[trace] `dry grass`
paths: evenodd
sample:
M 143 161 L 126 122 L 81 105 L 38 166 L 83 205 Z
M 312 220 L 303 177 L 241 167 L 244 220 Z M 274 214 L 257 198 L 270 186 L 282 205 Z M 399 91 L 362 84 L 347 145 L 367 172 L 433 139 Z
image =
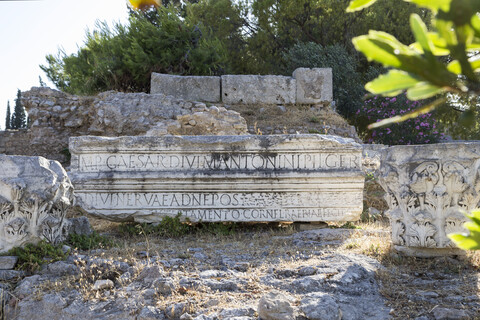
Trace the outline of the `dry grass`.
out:
M 167 312 L 174 304 L 183 303 L 186 310 L 208 309 L 210 313 L 241 306 L 250 306 L 255 308 L 261 296 L 272 289 L 261 282 L 260 278 L 270 273 L 273 268 L 277 270 L 296 270 L 305 265 L 322 265 L 322 256 L 318 252 L 329 254 L 362 254 L 374 258 L 385 267 L 377 272 L 381 293 L 387 300 L 387 304 L 392 310 L 391 314 L 394 319 L 414 319 L 420 316 L 431 316 L 434 308 L 442 307 L 461 308 L 461 304 L 452 297 L 456 297 L 462 301 L 478 302 L 480 256 L 480 252 L 469 252 L 464 259 L 444 258 L 423 259 L 398 256 L 392 251 L 388 221 L 380 221 L 356 224 L 359 229 L 355 230 L 351 236 L 340 244 L 326 247 L 300 246 L 292 245 L 291 235 L 296 232 L 293 225 L 281 226 L 264 225 L 260 228 L 256 225 L 246 225 L 239 227 L 234 234 L 226 236 L 214 235 L 207 233 L 194 234 L 174 239 L 140 235 L 126 236 L 119 232 L 119 224 L 94 218 L 89 218 L 95 231 L 112 236 L 120 246 L 87 253 L 101 258 L 127 262 L 135 268 L 131 279 L 136 278 L 143 268 L 157 264 L 165 271 L 168 277 L 177 283 L 183 277 L 194 279 L 204 270 L 221 269 L 221 256 L 231 256 L 248 253 L 251 257 L 247 271 L 235 275 L 235 279 L 229 274 L 212 280 L 235 280 L 239 285 L 239 289 L 227 293 L 216 291 L 202 285 L 193 288 L 177 286 L 171 295 L 154 294 L 153 300 L 156 307 Z M 147 303 L 142 299 L 148 288 L 127 289 L 132 282 L 123 282 L 123 287 L 100 291 L 92 291 L 94 280 L 109 278 L 109 276 L 100 272 L 94 272 L 80 261 L 81 274 L 78 278 L 70 276 L 53 283 L 43 283 L 37 291 L 40 294 L 51 290 L 60 291 L 66 288 L 75 288 L 82 294 L 84 299 L 92 302 L 125 299 L 132 299 L 140 305 Z M 192 258 L 191 248 L 203 248 L 202 253 L 210 258 L 200 265 L 193 259 L 186 259 L 184 264 L 174 268 L 163 265 L 161 261 L 178 258 Z M 140 251 L 147 251 L 150 258 L 156 256 L 150 263 L 136 255 Z M 464 306 L 472 312 L 480 312 L 475 308 Z M 297 258 L 300 256 L 309 256 L 308 260 Z M 302 297 L 293 295 L 298 301 Z
M 311 105 L 286 105 L 286 112 L 281 111 L 277 105 L 261 104 L 263 105 L 232 105 L 231 109 L 240 113 L 246 120 L 249 127 L 255 127 L 255 131 L 250 133 L 261 134 L 290 133 L 291 130 L 297 131 L 301 133 L 310 133 L 333 134 L 332 128 L 344 128 L 348 126 L 347 122 L 338 114 L 332 110 L 329 106 L 319 105 L 309 106 Z
M 400 256 L 394 252 L 391 244 L 389 228 L 386 223 L 378 222 L 374 224 L 363 225 L 363 229 L 374 231 L 373 233 L 366 235 L 359 233 L 353 236 L 341 246 L 338 250 L 368 255 L 379 261 L 385 268 L 377 272 L 377 277 L 381 285 L 380 289 L 381 293 L 387 300 L 387 305 L 392 308 L 391 316 L 395 319 L 414 319 L 418 317 L 431 315 L 433 308 L 443 307 L 456 309 L 465 308 L 479 315 L 472 319 L 480 319 L 480 309 L 464 306 L 454 299 L 465 301 L 478 302 L 480 290 L 480 252 L 476 251 L 467 252 L 466 257 L 453 258 L 449 257 L 429 258 L 420 258 Z

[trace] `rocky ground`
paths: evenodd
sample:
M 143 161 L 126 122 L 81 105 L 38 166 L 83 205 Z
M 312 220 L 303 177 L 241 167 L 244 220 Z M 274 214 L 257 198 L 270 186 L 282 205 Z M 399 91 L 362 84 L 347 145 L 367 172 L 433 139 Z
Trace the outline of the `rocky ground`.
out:
M 259 227 L 248 226 L 240 228 L 230 235 L 195 234 L 176 238 L 161 238 L 141 235 L 128 237 L 118 234 L 117 226 L 104 222 L 94 221 L 95 228 L 115 239 L 117 245 L 108 249 L 97 249 L 85 252 L 72 249 L 66 261 L 60 261 L 44 265 L 40 271 L 22 278 L 21 272 L 12 270 L 0 272 L 5 280 L 2 285 L 6 303 L 4 319 L 196 319 L 200 320 L 215 319 L 415 319 L 480 319 L 479 278 L 479 255 L 470 253 L 461 259 L 452 258 L 418 259 L 395 256 L 390 249 L 388 228 L 381 224 L 363 224 L 360 229 L 319 228 L 303 231 L 291 226 Z

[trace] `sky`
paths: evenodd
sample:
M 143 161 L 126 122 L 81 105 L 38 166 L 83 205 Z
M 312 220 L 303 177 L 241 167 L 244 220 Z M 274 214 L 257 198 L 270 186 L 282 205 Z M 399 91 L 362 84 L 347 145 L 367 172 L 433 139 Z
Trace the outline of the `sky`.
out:
M 39 75 L 49 87 L 55 88 L 38 65 L 46 64 L 45 55 L 50 54 L 57 54 L 59 48 L 63 48 L 67 54 L 75 53 L 84 42 L 86 30 L 94 30 L 96 20 L 105 21 L 110 25 L 116 22 L 127 23 L 127 0 L 32 0 L 28 1 L 14 0 L 0 0 L 0 128 L 5 130 L 5 115 L 8 99 L 13 113 L 17 89 L 25 92 L 33 86 L 39 86 Z

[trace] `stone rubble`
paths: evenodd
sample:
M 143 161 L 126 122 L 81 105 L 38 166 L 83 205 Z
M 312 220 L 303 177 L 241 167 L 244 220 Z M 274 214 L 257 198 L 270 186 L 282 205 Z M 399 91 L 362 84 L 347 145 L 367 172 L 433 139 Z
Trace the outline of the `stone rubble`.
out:
M 381 294 L 381 286 L 376 275 L 385 271 L 378 261 L 363 255 L 336 251 L 331 249 L 346 241 L 352 230 L 344 229 L 322 229 L 320 230 L 298 232 L 288 236 L 272 237 L 270 244 L 252 250 L 238 249 L 229 242 L 199 241 L 192 246 L 175 247 L 166 245 L 160 249 L 147 255 L 141 255 L 127 263 L 120 258 L 104 258 L 105 250 L 93 250 L 86 254 L 74 252 L 65 260 L 46 265 L 37 274 L 26 276 L 15 286 L 2 284 L 8 319 L 136 319 L 251 320 L 255 319 L 336 320 L 374 320 L 393 319 L 394 310 L 387 306 L 387 302 Z M 426 288 L 409 297 L 410 301 L 425 299 L 439 306 L 418 320 L 471 319 L 480 313 L 479 296 L 466 297 L 459 295 L 445 297 L 430 289 L 430 282 L 443 287 L 450 287 L 449 292 L 455 293 L 463 286 L 460 275 L 446 276 L 440 279 L 431 274 L 426 280 L 422 277 L 401 276 L 400 281 Z M 279 242 L 287 247 L 288 251 L 279 250 Z M 195 258 L 197 253 L 204 253 L 204 259 Z M 172 239 L 171 244 L 180 240 Z
M 22 101 L 31 121 L 29 130 L 14 132 L 6 131 L 0 140 L 6 139 L 8 146 L 0 143 L 0 152 L 12 152 L 9 138 L 19 142 L 25 142 L 15 147 L 14 154 L 38 154 L 64 163 L 68 161 L 68 138 L 72 136 L 91 135 L 112 136 L 135 135 L 144 135 L 148 132 L 152 135 L 175 134 L 181 132 L 188 135 L 203 134 L 246 134 L 248 125 L 238 112 L 214 106 L 207 108 L 205 103 L 184 100 L 162 94 L 128 93 L 109 91 L 90 97 L 72 95 L 48 88 L 42 87 L 34 87 L 30 90 L 22 93 Z
M 264 258 L 246 252 L 240 253 L 229 248 L 228 243 L 214 255 L 207 255 L 203 247 L 189 248 L 186 255 L 167 249 L 131 263 L 101 257 L 103 250 L 92 251 L 88 256 L 73 252 L 67 260 L 48 264 L 37 274 L 25 277 L 14 288 L 10 286 L 12 297 L 7 308 L 8 315 L 20 319 L 46 319 L 51 320 L 72 318 L 79 319 L 173 319 L 217 320 L 230 319 L 244 320 L 261 319 L 366 319 L 389 319 L 388 311 L 375 279 L 375 271 L 382 267 L 370 257 L 344 254 L 330 254 L 327 246 L 322 247 L 322 240 L 317 239 L 315 246 L 303 243 L 299 245 L 292 244 L 293 248 L 317 247 L 321 250 L 309 256 L 280 256 L 274 259 L 294 259 L 298 266 L 291 269 L 275 267 L 265 270 L 261 268 Z M 236 302 L 237 307 L 218 308 L 229 295 L 243 296 L 245 300 Z M 284 241 L 293 242 L 294 238 L 309 238 L 305 231 L 289 237 Z M 203 260 L 195 258 L 195 253 L 203 253 L 207 257 Z M 64 283 L 55 289 L 45 283 Z M 160 301 L 176 301 L 165 304 Z M 253 283 L 252 276 L 257 279 Z

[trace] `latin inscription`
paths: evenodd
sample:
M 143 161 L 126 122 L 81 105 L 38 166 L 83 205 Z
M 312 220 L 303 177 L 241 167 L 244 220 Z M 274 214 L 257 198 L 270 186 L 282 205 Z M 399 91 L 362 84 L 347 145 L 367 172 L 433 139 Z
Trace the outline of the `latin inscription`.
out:
M 334 220 L 343 217 L 345 214 L 345 208 L 314 208 L 312 209 L 234 209 L 230 210 L 222 209 L 204 209 L 188 210 L 182 211 L 182 215 L 183 215 L 193 221 L 276 221 L 305 221 L 328 220 Z
M 201 154 L 85 154 L 79 155 L 79 170 L 85 172 L 108 171 L 114 171 L 183 170 L 278 170 L 286 169 L 295 170 L 337 169 L 341 168 L 348 169 L 357 169 L 361 167 L 359 156 L 355 153 L 301 153 L 289 154 L 267 153 L 223 153 Z
M 145 209 L 152 210 L 164 208 L 186 209 L 199 208 L 255 208 L 276 207 L 289 208 L 336 206 L 341 206 L 345 205 L 345 201 L 335 192 L 290 192 L 286 193 L 276 192 L 265 193 L 261 192 L 247 193 L 191 193 L 153 192 L 149 193 L 141 192 L 78 192 L 77 195 L 81 198 L 83 202 L 97 209 L 109 208 L 124 209 Z M 361 193 L 356 192 L 349 195 L 358 198 L 354 200 L 362 201 L 360 200 Z

